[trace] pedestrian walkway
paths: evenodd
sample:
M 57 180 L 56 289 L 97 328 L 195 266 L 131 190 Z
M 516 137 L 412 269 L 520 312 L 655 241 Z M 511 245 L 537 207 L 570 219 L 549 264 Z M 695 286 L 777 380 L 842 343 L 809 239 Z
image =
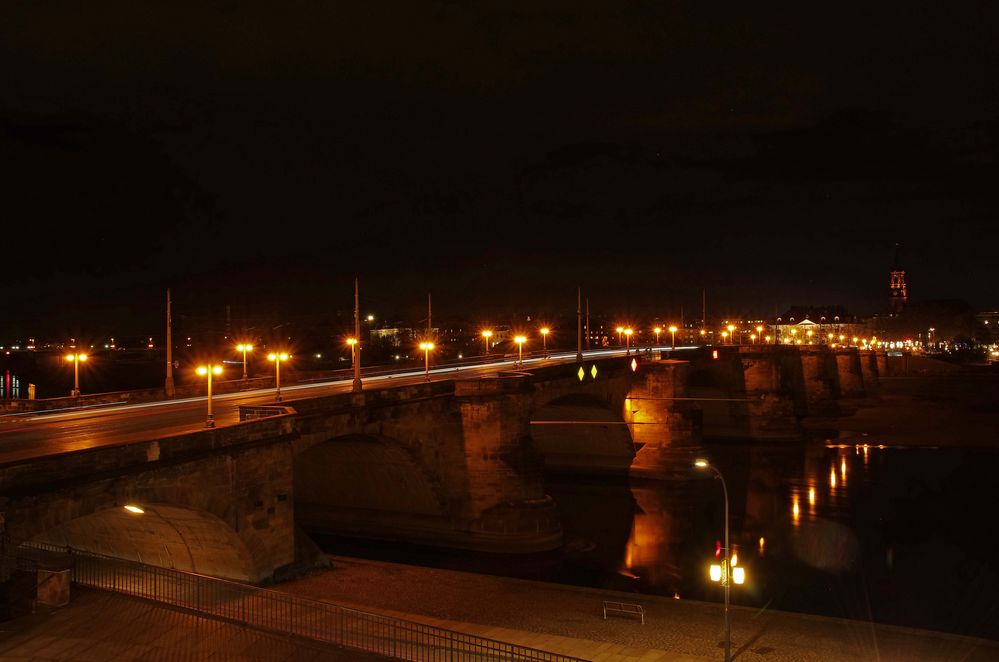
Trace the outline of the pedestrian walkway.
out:
M 158 606 L 151 602 L 110 592 L 74 587 L 72 600 L 67 607 L 49 609 L 39 608 L 32 614 L 0 623 L 0 659 L 5 662 L 170 661 L 200 662 L 209 660 L 241 662 L 369 662 L 381 658 L 317 643 L 264 632 L 193 614 L 182 610 Z
M 343 557 L 332 557 L 335 567 L 274 587 L 296 594 L 558 653 L 594 660 L 721 660 L 723 656 L 723 610 L 718 604 L 625 593 Z M 732 610 L 732 652 L 736 661 L 751 662 L 809 661 L 828 662 L 863 660 L 921 662 L 948 660 L 979 662 L 999 660 L 999 642 L 921 630 L 785 612 L 736 607 Z M 608 599 L 643 604 L 646 624 L 632 618 L 602 616 L 602 601 Z

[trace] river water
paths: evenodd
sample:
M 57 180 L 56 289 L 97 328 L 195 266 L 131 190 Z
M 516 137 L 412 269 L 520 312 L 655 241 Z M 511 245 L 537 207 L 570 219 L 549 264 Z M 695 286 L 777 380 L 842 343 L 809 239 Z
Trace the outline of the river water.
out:
M 701 449 L 724 476 L 729 490 L 731 544 L 747 574 L 746 584 L 731 589 L 734 604 L 842 617 L 999 639 L 999 546 L 995 545 L 994 481 L 999 474 L 999 452 L 979 449 L 886 447 L 877 445 L 841 447 L 821 440 L 773 446 L 744 443 L 710 444 Z M 565 534 L 562 548 L 545 554 L 506 555 L 451 551 L 324 537 L 319 543 L 330 553 L 686 599 L 722 601 L 723 590 L 709 579 L 708 568 L 724 535 L 724 502 L 721 482 L 689 466 L 690 456 L 680 453 L 669 480 L 641 481 L 572 476 L 546 476 L 546 489 L 559 505 Z

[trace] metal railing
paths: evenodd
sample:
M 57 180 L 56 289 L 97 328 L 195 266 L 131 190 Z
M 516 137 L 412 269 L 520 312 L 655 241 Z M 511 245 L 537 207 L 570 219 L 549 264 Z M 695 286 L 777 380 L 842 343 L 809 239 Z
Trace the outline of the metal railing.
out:
M 72 579 L 76 584 L 152 600 L 257 629 L 295 636 L 394 658 L 419 662 L 459 662 L 475 660 L 495 660 L 557 662 L 574 662 L 581 659 L 428 625 L 367 612 L 258 587 L 187 572 L 147 565 L 53 545 L 31 542 L 18 545 L 15 556 L 20 564 L 31 559 L 32 552 L 70 554 L 73 560 Z

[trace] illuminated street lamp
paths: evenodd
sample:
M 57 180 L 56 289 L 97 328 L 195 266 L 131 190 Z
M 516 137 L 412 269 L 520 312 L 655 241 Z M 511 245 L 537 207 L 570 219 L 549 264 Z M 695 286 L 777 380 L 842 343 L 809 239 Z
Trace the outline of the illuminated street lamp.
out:
M 247 366 L 247 353 L 252 351 L 253 347 L 251 344 L 238 344 L 236 347 L 237 351 L 242 352 L 243 358 L 243 378 L 245 381 L 248 377 Z
M 758 337 L 762 338 L 763 327 L 762 325 L 758 325 L 755 329 Z
M 289 354 L 281 352 L 279 353 L 270 353 L 267 359 L 275 363 L 276 374 L 276 393 L 275 398 L 277 401 L 281 401 L 280 386 L 280 364 L 289 359 Z
M 426 342 L 420 342 L 419 348 L 425 352 L 425 377 L 426 381 L 430 381 L 429 374 L 429 352 L 434 349 L 434 343 L 428 341 Z
M 808 338 L 808 343 L 811 344 L 812 342 L 812 337 L 815 333 L 811 330 L 807 330 L 806 334 Z
M 543 342 L 543 351 L 546 358 L 548 356 L 547 351 L 546 340 L 547 336 L 550 332 L 550 329 L 546 327 L 542 327 L 539 331 L 542 336 Z
M 618 345 L 622 344 L 622 334 L 624 331 L 624 327 L 618 326 L 620 327 L 616 327 L 616 331 L 618 335 Z
M 199 366 L 196 370 L 197 374 L 203 376 L 207 376 L 207 416 L 205 426 L 211 428 L 215 427 L 215 422 L 212 407 L 212 375 L 222 375 L 222 366 L 217 364 L 210 364 L 206 366 Z
M 669 328 L 671 335 L 671 343 L 672 349 L 676 349 L 675 340 L 675 336 L 678 329 L 675 325 L 671 325 Z
M 355 359 L 355 350 L 357 343 L 357 339 L 352 337 L 351 337 L 346 340 L 346 343 L 350 346 L 351 350 L 351 366 L 353 367 Z
M 485 330 L 481 332 L 481 334 L 484 340 L 485 352 L 487 355 L 489 352 L 489 345 L 490 339 L 494 333 L 490 330 Z
M 656 337 L 656 344 L 658 347 L 659 343 L 659 338 L 661 331 L 662 333 L 662 328 L 657 326 L 653 330 Z
M 624 333 L 626 340 L 626 353 L 630 355 L 630 339 L 634 331 L 630 328 L 625 328 Z
M 526 341 L 526 337 L 522 335 L 519 335 L 514 338 L 515 343 L 518 345 L 518 363 L 521 368 L 523 364 L 522 359 L 522 349 L 523 345 Z
M 66 361 L 74 363 L 74 387 L 71 392 L 71 397 L 80 397 L 79 378 L 79 363 L 86 361 L 88 357 L 87 354 L 77 353 L 65 355 Z
M 730 324 L 730 325 L 726 326 L 729 333 L 730 342 L 733 342 L 735 337 L 734 332 L 736 327 L 735 326 Z
M 755 344 L 756 342 L 757 337 L 755 333 L 751 333 L 750 336 L 751 344 Z
M 728 336 L 728 332 L 726 331 L 722 331 L 721 334 L 722 340 L 722 344 L 725 344 Z
M 695 468 L 711 470 L 721 482 L 723 488 L 724 502 L 724 542 L 722 566 L 712 565 L 710 569 L 710 576 L 713 581 L 720 581 L 724 587 L 725 646 L 725 662 L 731 662 L 731 633 L 729 612 L 730 594 L 730 578 L 736 583 L 743 584 L 745 576 L 744 572 L 741 568 L 738 576 L 729 570 L 734 570 L 731 565 L 729 538 L 729 503 L 727 485 L 720 471 L 704 459 L 697 459 L 694 464 Z

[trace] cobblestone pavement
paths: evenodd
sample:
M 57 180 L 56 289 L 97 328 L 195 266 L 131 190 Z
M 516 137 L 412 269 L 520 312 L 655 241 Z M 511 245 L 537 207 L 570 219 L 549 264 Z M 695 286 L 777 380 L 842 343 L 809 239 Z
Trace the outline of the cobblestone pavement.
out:
M 266 633 L 168 608 L 162 608 L 145 601 L 116 594 L 74 587 L 72 601 L 68 606 L 55 609 L 39 609 L 33 614 L 0 623 L 0 661 L 9 662 L 94 661 L 158 661 L 195 662 L 206 661 L 259 662 L 371 662 L 382 658 L 342 651 L 335 648 Z
M 276 586 L 278 590 L 428 623 L 589 659 L 723 659 L 723 610 L 715 604 L 573 587 L 516 579 L 333 556 L 334 567 Z M 734 606 L 732 612 L 733 658 L 745 662 L 869 660 L 914 662 L 948 660 L 980 661 L 999 660 L 999 642 L 869 623 Z M 645 625 L 630 617 L 602 617 L 601 602 L 606 599 L 641 603 L 646 613 Z M 607 656 L 612 645 L 617 654 Z

